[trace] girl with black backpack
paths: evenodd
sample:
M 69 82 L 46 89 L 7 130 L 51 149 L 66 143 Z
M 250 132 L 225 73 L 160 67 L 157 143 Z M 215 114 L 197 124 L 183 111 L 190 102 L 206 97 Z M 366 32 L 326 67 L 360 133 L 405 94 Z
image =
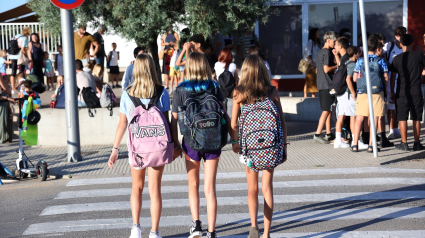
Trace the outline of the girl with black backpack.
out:
M 241 154 L 241 162 L 245 164 L 248 186 L 248 204 L 251 222 L 251 226 L 248 238 L 260 238 L 257 219 L 258 215 L 258 202 L 259 188 L 258 183 L 259 171 L 262 170 L 262 190 L 264 198 L 264 230 L 262 238 L 270 238 L 270 230 L 273 212 L 273 178 L 274 168 L 280 164 L 286 161 L 286 148 L 287 134 L 286 125 L 281 106 L 279 94 L 276 88 L 271 85 L 268 70 L 262 59 L 257 55 L 249 55 L 243 63 L 239 84 L 234 90 L 233 97 L 232 119 L 231 123 L 233 140 L 233 152 Z

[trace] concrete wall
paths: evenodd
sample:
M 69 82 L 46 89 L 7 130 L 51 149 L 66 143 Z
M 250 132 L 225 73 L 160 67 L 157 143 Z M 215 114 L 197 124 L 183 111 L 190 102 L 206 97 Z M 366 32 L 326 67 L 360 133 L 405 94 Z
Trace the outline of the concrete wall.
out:
M 102 108 L 96 109 L 96 113 L 94 117 L 89 117 L 87 108 L 79 108 L 80 135 L 81 146 L 92 145 L 112 145 L 114 141 L 116 130 L 119 120 L 119 107 L 114 107 L 112 117 L 108 110 Z M 41 120 L 38 125 L 39 134 L 38 141 L 38 146 L 49 147 L 67 146 L 67 136 L 66 125 L 65 110 L 61 109 L 46 109 L 38 110 L 41 115 Z M 321 112 L 318 98 L 283 97 L 281 97 L 281 101 L 285 119 L 288 121 L 316 121 L 319 119 Z M 127 131 L 120 144 L 126 144 L 128 136 Z

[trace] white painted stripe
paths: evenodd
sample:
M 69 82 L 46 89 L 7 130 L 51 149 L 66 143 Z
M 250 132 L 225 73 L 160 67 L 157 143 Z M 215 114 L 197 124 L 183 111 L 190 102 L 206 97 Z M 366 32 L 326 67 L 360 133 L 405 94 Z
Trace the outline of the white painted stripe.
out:
M 326 175 L 349 174 L 356 174 L 379 173 L 406 173 L 410 174 L 415 173 L 425 173 L 425 169 L 404 169 L 396 168 L 374 167 L 362 167 L 358 168 L 347 168 L 325 169 L 299 170 L 276 170 L 273 176 L 294 176 L 317 175 Z M 66 186 L 78 186 L 100 184 L 132 183 L 131 177 L 115 177 L 113 178 L 83 179 L 71 180 Z M 238 172 L 234 173 L 217 173 L 217 179 L 243 178 L 246 176 L 244 172 Z M 187 180 L 187 174 L 177 174 L 175 175 L 164 175 L 161 181 L 176 181 Z M 199 178 L 203 179 L 203 174 L 201 174 Z M 147 176 L 145 179 L 147 180 Z
M 358 193 L 336 193 L 308 194 L 286 195 L 274 195 L 274 204 L 285 203 L 314 202 L 365 200 L 387 200 L 410 199 L 425 199 L 425 191 L 398 191 L 396 192 L 380 192 L 368 193 L 364 192 Z M 44 209 L 40 216 L 51 215 L 97 211 L 128 210 L 130 209 L 130 201 L 120 201 L 118 202 L 84 203 L 76 204 L 68 204 L 64 205 L 50 206 Z M 228 205 L 247 205 L 247 196 L 241 196 L 239 197 L 217 197 L 217 202 L 219 206 Z M 167 200 L 163 200 L 163 208 L 189 207 L 189 203 L 188 199 L 171 199 Z M 206 206 L 206 198 L 200 198 L 200 206 Z M 144 208 L 148 208 L 150 203 L 147 200 L 144 204 Z M 263 203 L 265 199 L 261 196 L 259 196 L 259 202 Z
M 276 223 L 282 222 L 297 221 L 332 220 L 365 219 L 385 219 L 408 218 L 412 219 L 419 218 L 424 218 L 425 214 L 425 208 L 388 208 L 384 209 L 357 209 L 335 210 L 308 210 L 281 212 L 274 213 L 273 220 Z M 23 235 L 30 235 L 52 233 L 69 232 L 110 229 L 121 229 L 130 228 L 132 223 L 132 218 L 117 218 L 113 219 L 98 219 L 88 220 L 66 221 L 53 222 L 34 224 L 30 225 Z M 238 213 L 234 214 L 218 214 L 216 225 L 229 224 L 237 224 L 250 223 L 249 213 Z M 191 223 L 192 218 L 189 214 L 184 216 L 166 216 L 161 218 L 160 227 L 168 227 L 185 226 Z M 151 217 L 140 217 L 140 226 L 147 228 L 151 227 Z M 207 215 L 201 215 L 199 220 L 207 221 Z M 259 223 L 262 223 L 262 214 L 259 214 Z
M 351 179 L 342 179 L 320 180 L 287 181 L 273 182 L 273 187 L 277 188 L 313 187 L 350 186 L 391 185 L 402 184 L 412 185 L 425 184 L 425 178 L 395 178 L 389 177 L 387 178 L 373 178 Z M 55 199 L 65 199 L 87 197 L 101 197 L 125 195 L 131 195 L 131 188 L 118 188 L 116 189 L 104 189 L 90 190 L 68 191 L 59 193 Z M 224 191 L 247 190 L 247 183 L 235 183 L 231 184 L 216 184 L 216 191 Z M 188 185 L 183 186 L 161 186 L 161 192 L 165 193 L 188 192 Z M 148 194 L 148 189 L 146 188 L 143 192 L 144 194 Z M 203 186 L 201 185 L 199 189 L 203 192 Z M 260 188 L 261 184 L 259 184 Z

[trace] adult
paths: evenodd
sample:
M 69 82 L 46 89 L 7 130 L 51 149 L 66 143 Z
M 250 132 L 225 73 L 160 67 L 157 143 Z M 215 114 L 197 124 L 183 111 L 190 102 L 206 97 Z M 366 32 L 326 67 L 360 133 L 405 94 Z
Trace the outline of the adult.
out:
M 122 82 L 122 88 L 123 92 L 126 91 L 127 87 L 133 83 L 133 75 L 134 61 L 132 61 L 125 71 Z M 137 56 L 144 53 L 145 48 L 139 46 L 135 48 L 133 52 L 135 58 L 136 60 Z
M 64 76 L 64 69 L 63 60 L 62 45 L 57 45 L 58 53 L 55 57 L 55 61 L 54 65 L 55 69 L 57 72 L 57 76 Z
M 395 149 L 399 150 L 408 151 L 409 147 L 407 143 L 407 121 L 410 112 L 410 119 L 413 120 L 413 127 L 414 141 L 413 150 L 416 151 L 425 149 L 419 141 L 424 100 L 421 90 L 422 67 L 425 67 L 425 58 L 420 52 L 412 51 L 412 48 L 414 40 L 413 36 L 409 34 L 406 34 L 400 37 L 400 42 L 404 52 L 394 57 L 390 68 L 392 72 L 391 79 L 391 99 L 395 100 L 395 104 L 397 119 L 400 124 L 401 140 L 401 144 L 397 145 Z M 398 74 L 398 82 L 396 87 L 395 86 L 396 74 Z M 394 95 L 394 89 L 396 88 L 396 92 Z
M 332 106 L 335 100 L 335 96 L 331 95 L 329 92 L 329 87 L 331 82 L 333 78 L 334 72 L 337 68 L 336 62 L 340 61 L 337 52 L 333 53 L 332 50 L 334 48 L 336 39 L 336 35 L 333 31 L 329 31 L 324 34 L 324 46 L 318 53 L 316 58 L 317 66 L 317 89 L 319 90 L 319 94 L 320 104 L 322 112 L 318 125 L 316 133 L 313 137 L 313 141 L 323 144 L 329 144 L 331 140 L 335 138 L 331 131 L 332 112 Z M 322 136 L 322 130 L 326 123 L 326 135 L 325 140 Z
M 78 101 L 78 107 L 86 107 L 86 104 L 83 98 L 82 92 L 84 87 L 91 87 L 94 91 L 96 88 L 96 81 L 94 77 L 94 76 L 87 72 L 83 72 L 83 64 L 81 60 L 76 60 L 75 63 L 76 71 L 76 75 L 77 87 L 79 88 Z
M 24 55 L 25 54 L 27 57 L 28 43 L 29 43 L 28 36 L 30 35 L 31 31 L 32 30 L 28 27 L 24 27 L 21 33 L 22 34 L 18 34 L 12 39 L 16 39 L 18 41 L 18 45 Z M 15 55 L 9 55 L 9 59 L 12 61 L 12 66 L 11 64 L 12 69 L 12 73 L 10 77 L 11 87 L 11 93 L 14 94 L 16 90 L 15 85 L 15 77 L 17 73 L 18 66 L 17 61 L 18 63 L 19 53 Z M 25 75 L 25 65 L 19 65 L 19 71 L 24 73 Z
M 306 46 L 304 53 L 304 60 L 309 61 L 310 63 L 310 68 L 306 75 L 304 89 L 304 97 L 306 98 L 308 95 L 310 92 L 312 97 L 315 97 L 315 93 L 318 92 L 317 87 L 317 83 L 316 79 L 317 75 L 316 71 L 316 59 L 317 55 L 320 50 L 320 32 L 319 28 L 312 28 L 309 32 L 309 40 Z
M 94 52 L 93 55 L 95 55 L 96 64 L 100 64 L 102 67 L 103 69 L 104 65 L 104 60 L 106 56 L 106 54 L 104 44 L 104 40 L 102 36 L 105 32 L 106 31 L 106 27 L 103 25 L 101 25 L 96 33 L 93 34 L 93 36 L 96 40 L 99 46 L 99 50 L 98 48 L 96 55 Z M 94 51 L 94 45 L 92 42 L 91 47 L 93 53 Z
M 173 44 L 177 44 L 179 41 L 179 37 L 178 33 L 174 31 L 172 27 L 168 27 L 166 32 L 162 35 L 161 40 L 161 47 L 165 47 L 164 48 L 163 67 L 162 72 L 166 84 L 168 89 L 169 74 L 169 70 L 167 70 L 167 66 L 170 64 L 167 65 L 167 53 L 169 48 L 172 47 Z
M 13 123 L 13 118 L 11 121 L 11 116 L 13 115 L 10 110 L 9 104 L 10 102 L 14 103 L 14 99 L 9 96 L 11 96 L 11 92 L 5 81 L 6 78 L 1 77 L 0 80 L 0 143 L 10 143 L 12 140 L 11 133 L 9 133 L 10 123 L 14 124 Z
M 83 65 L 87 65 L 88 61 L 87 54 L 91 57 L 97 58 L 97 51 L 98 53 L 100 47 L 99 44 L 94 37 L 90 34 L 86 32 L 86 26 L 81 25 L 78 30 L 74 34 L 75 59 L 77 60 L 81 60 L 81 61 Z M 92 43 L 93 45 L 93 55 L 90 55 L 90 50 Z
M 32 64 L 32 69 L 34 73 L 37 77 L 40 82 L 44 83 L 44 75 L 43 71 L 44 63 L 44 48 L 42 44 L 40 42 L 39 37 L 37 33 L 32 33 L 30 39 L 31 41 L 28 45 L 29 55 L 28 53 L 30 64 L 31 66 Z
M 236 50 L 238 55 L 242 62 L 243 62 L 244 58 L 248 57 L 249 53 L 249 48 L 253 46 L 257 46 L 261 52 L 261 43 L 257 41 L 257 40 L 251 29 L 247 29 L 244 35 L 239 37 L 238 45 Z M 241 53 L 242 50 L 242 55 Z
M 214 31 L 213 34 L 213 49 L 211 53 L 213 56 L 214 54 L 214 60 L 218 60 L 220 54 L 222 50 L 225 46 L 224 35 L 216 31 Z

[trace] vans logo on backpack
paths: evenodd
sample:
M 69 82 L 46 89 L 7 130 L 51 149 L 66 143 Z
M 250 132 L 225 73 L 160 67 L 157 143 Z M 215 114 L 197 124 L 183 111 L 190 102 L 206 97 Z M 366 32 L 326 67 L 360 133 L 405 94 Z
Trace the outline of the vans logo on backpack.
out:
M 153 137 L 160 137 L 165 135 L 165 129 L 164 125 L 154 126 L 139 127 L 137 123 L 135 123 L 131 125 L 131 130 L 133 135 L 134 133 L 136 138 Z
M 201 129 L 205 129 L 209 128 L 216 127 L 217 123 L 215 120 L 213 121 L 209 121 L 202 123 L 203 122 L 198 123 L 198 128 Z

